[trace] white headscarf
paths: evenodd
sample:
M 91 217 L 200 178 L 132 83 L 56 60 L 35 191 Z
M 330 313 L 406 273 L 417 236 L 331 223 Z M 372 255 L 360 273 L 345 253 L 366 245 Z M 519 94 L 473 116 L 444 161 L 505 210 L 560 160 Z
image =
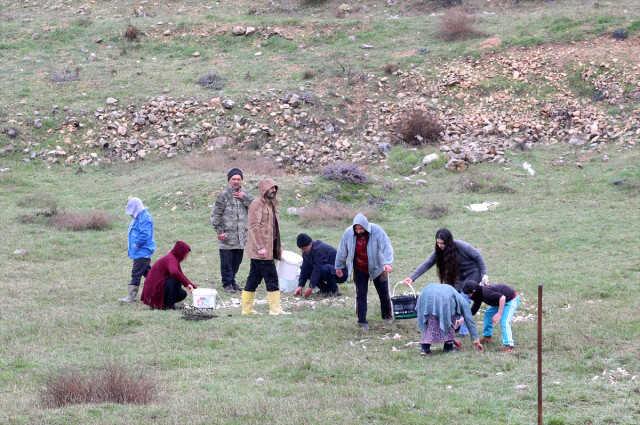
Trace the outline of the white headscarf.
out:
M 142 202 L 139 198 L 135 197 L 130 197 L 127 203 L 127 205 L 125 211 L 126 213 L 134 218 L 136 218 L 145 208 Z

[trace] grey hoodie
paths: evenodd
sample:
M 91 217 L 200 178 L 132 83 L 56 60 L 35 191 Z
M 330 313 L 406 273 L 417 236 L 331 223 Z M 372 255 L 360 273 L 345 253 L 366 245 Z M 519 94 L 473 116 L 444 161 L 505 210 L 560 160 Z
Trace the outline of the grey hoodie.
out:
M 369 238 L 367 246 L 369 276 L 373 279 L 377 278 L 383 271 L 384 265 L 391 265 L 394 259 L 393 252 L 393 248 L 390 239 L 382 228 L 374 223 L 370 223 L 362 213 L 358 213 L 354 218 L 352 225 L 345 230 L 338 247 L 335 263 L 335 269 L 342 269 L 347 267 L 349 272 L 349 276 L 354 276 L 353 272 L 356 240 L 356 234 L 353 227 L 357 224 L 360 225 L 369 233 Z

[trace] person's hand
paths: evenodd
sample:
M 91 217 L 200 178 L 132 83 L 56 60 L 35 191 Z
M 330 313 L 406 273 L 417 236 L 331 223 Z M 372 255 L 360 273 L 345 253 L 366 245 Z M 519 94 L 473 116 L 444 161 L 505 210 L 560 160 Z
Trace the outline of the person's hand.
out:
M 304 292 L 303 296 L 306 298 L 310 297 L 311 296 L 313 292 L 313 288 L 309 287 Z
M 474 347 L 479 351 L 482 352 L 484 349 L 482 345 L 479 341 L 480 340 L 477 340 L 473 341 L 473 343 Z
M 219 233 L 217 237 L 218 239 L 218 240 L 222 241 L 226 240 L 227 236 L 226 233 L 220 233 L 220 235 Z
M 242 199 L 246 196 L 245 192 L 241 191 L 237 191 L 239 192 L 233 192 L 233 197 L 237 199 Z
M 195 289 L 193 285 L 188 285 L 186 288 L 189 293 L 190 291 L 190 293 Z
M 341 269 L 336 269 L 336 275 L 338 278 L 342 278 L 343 276 L 343 270 Z
M 460 318 L 456 320 L 454 324 L 454 328 L 457 329 L 464 323 L 464 318 Z
M 495 325 L 500 321 L 501 317 L 502 316 L 498 313 L 496 313 L 492 318 L 493 325 Z
M 262 248 L 258 250 L 257 253 L 260 257 L 266 257 L 266 249 L 264 248 Z
M 486 273 L 484 276 L 483 274 L 482 280 L 480 282 L 480 286 L 484 286 L 488 285 L 489 281 L 488 276 Z
M 409 278 L 411 277 L 406 277 L 402 282 L 406 285 L 408 286 L 412 284 L 413 284 L 413 279 Z
M 393 265 L 387 264 L 383 267 L 384 272 L 391 273 L 393 269 L 392 266 Z
M 298 286 L 294 292 L 294 295 L 297 296 L 301 296 L 303 287 Z

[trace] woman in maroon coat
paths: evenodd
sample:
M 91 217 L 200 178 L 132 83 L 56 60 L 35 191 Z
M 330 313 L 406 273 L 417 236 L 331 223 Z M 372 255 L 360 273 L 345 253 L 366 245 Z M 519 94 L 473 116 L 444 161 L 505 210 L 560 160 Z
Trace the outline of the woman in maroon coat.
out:
M 155 309 L 174 309 L 174 304 L 181 301 L 186 298 L 187 293 L 181 288 L 181 284 L 190 291 L 197 287 L 183 273 L 181 269 L 180 263 L 185 260 L 191 250 L 188 244 L 182 241 L 177 241 L 169 253 L 155 262 L 151 268 L 145 280 L 141 298 L 142 302 Z

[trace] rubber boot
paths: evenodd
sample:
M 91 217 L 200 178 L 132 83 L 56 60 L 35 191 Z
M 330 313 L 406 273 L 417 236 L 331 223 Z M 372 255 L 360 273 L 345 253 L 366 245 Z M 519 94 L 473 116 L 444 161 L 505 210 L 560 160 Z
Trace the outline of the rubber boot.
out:
M 281 295 L 279 290 L 267 292 L 267 298 L 269 305 L 269 314 L 274 315 L 291 314 L 291 313 L 283 311 L 281 307 L 281 301 L 280 297 Z
M 140 286 L 134 285 L 128 285 L 128 295 L 124 297 L 119 299 L 120 302 L 127 303 L 133 303 L 137 301 L 137 295 L 139 287 Z
M 241 315 L 251 315 L 260 314 L 253 308 L 255 297 L 255 292 L 243 291 L 241 297 Z

